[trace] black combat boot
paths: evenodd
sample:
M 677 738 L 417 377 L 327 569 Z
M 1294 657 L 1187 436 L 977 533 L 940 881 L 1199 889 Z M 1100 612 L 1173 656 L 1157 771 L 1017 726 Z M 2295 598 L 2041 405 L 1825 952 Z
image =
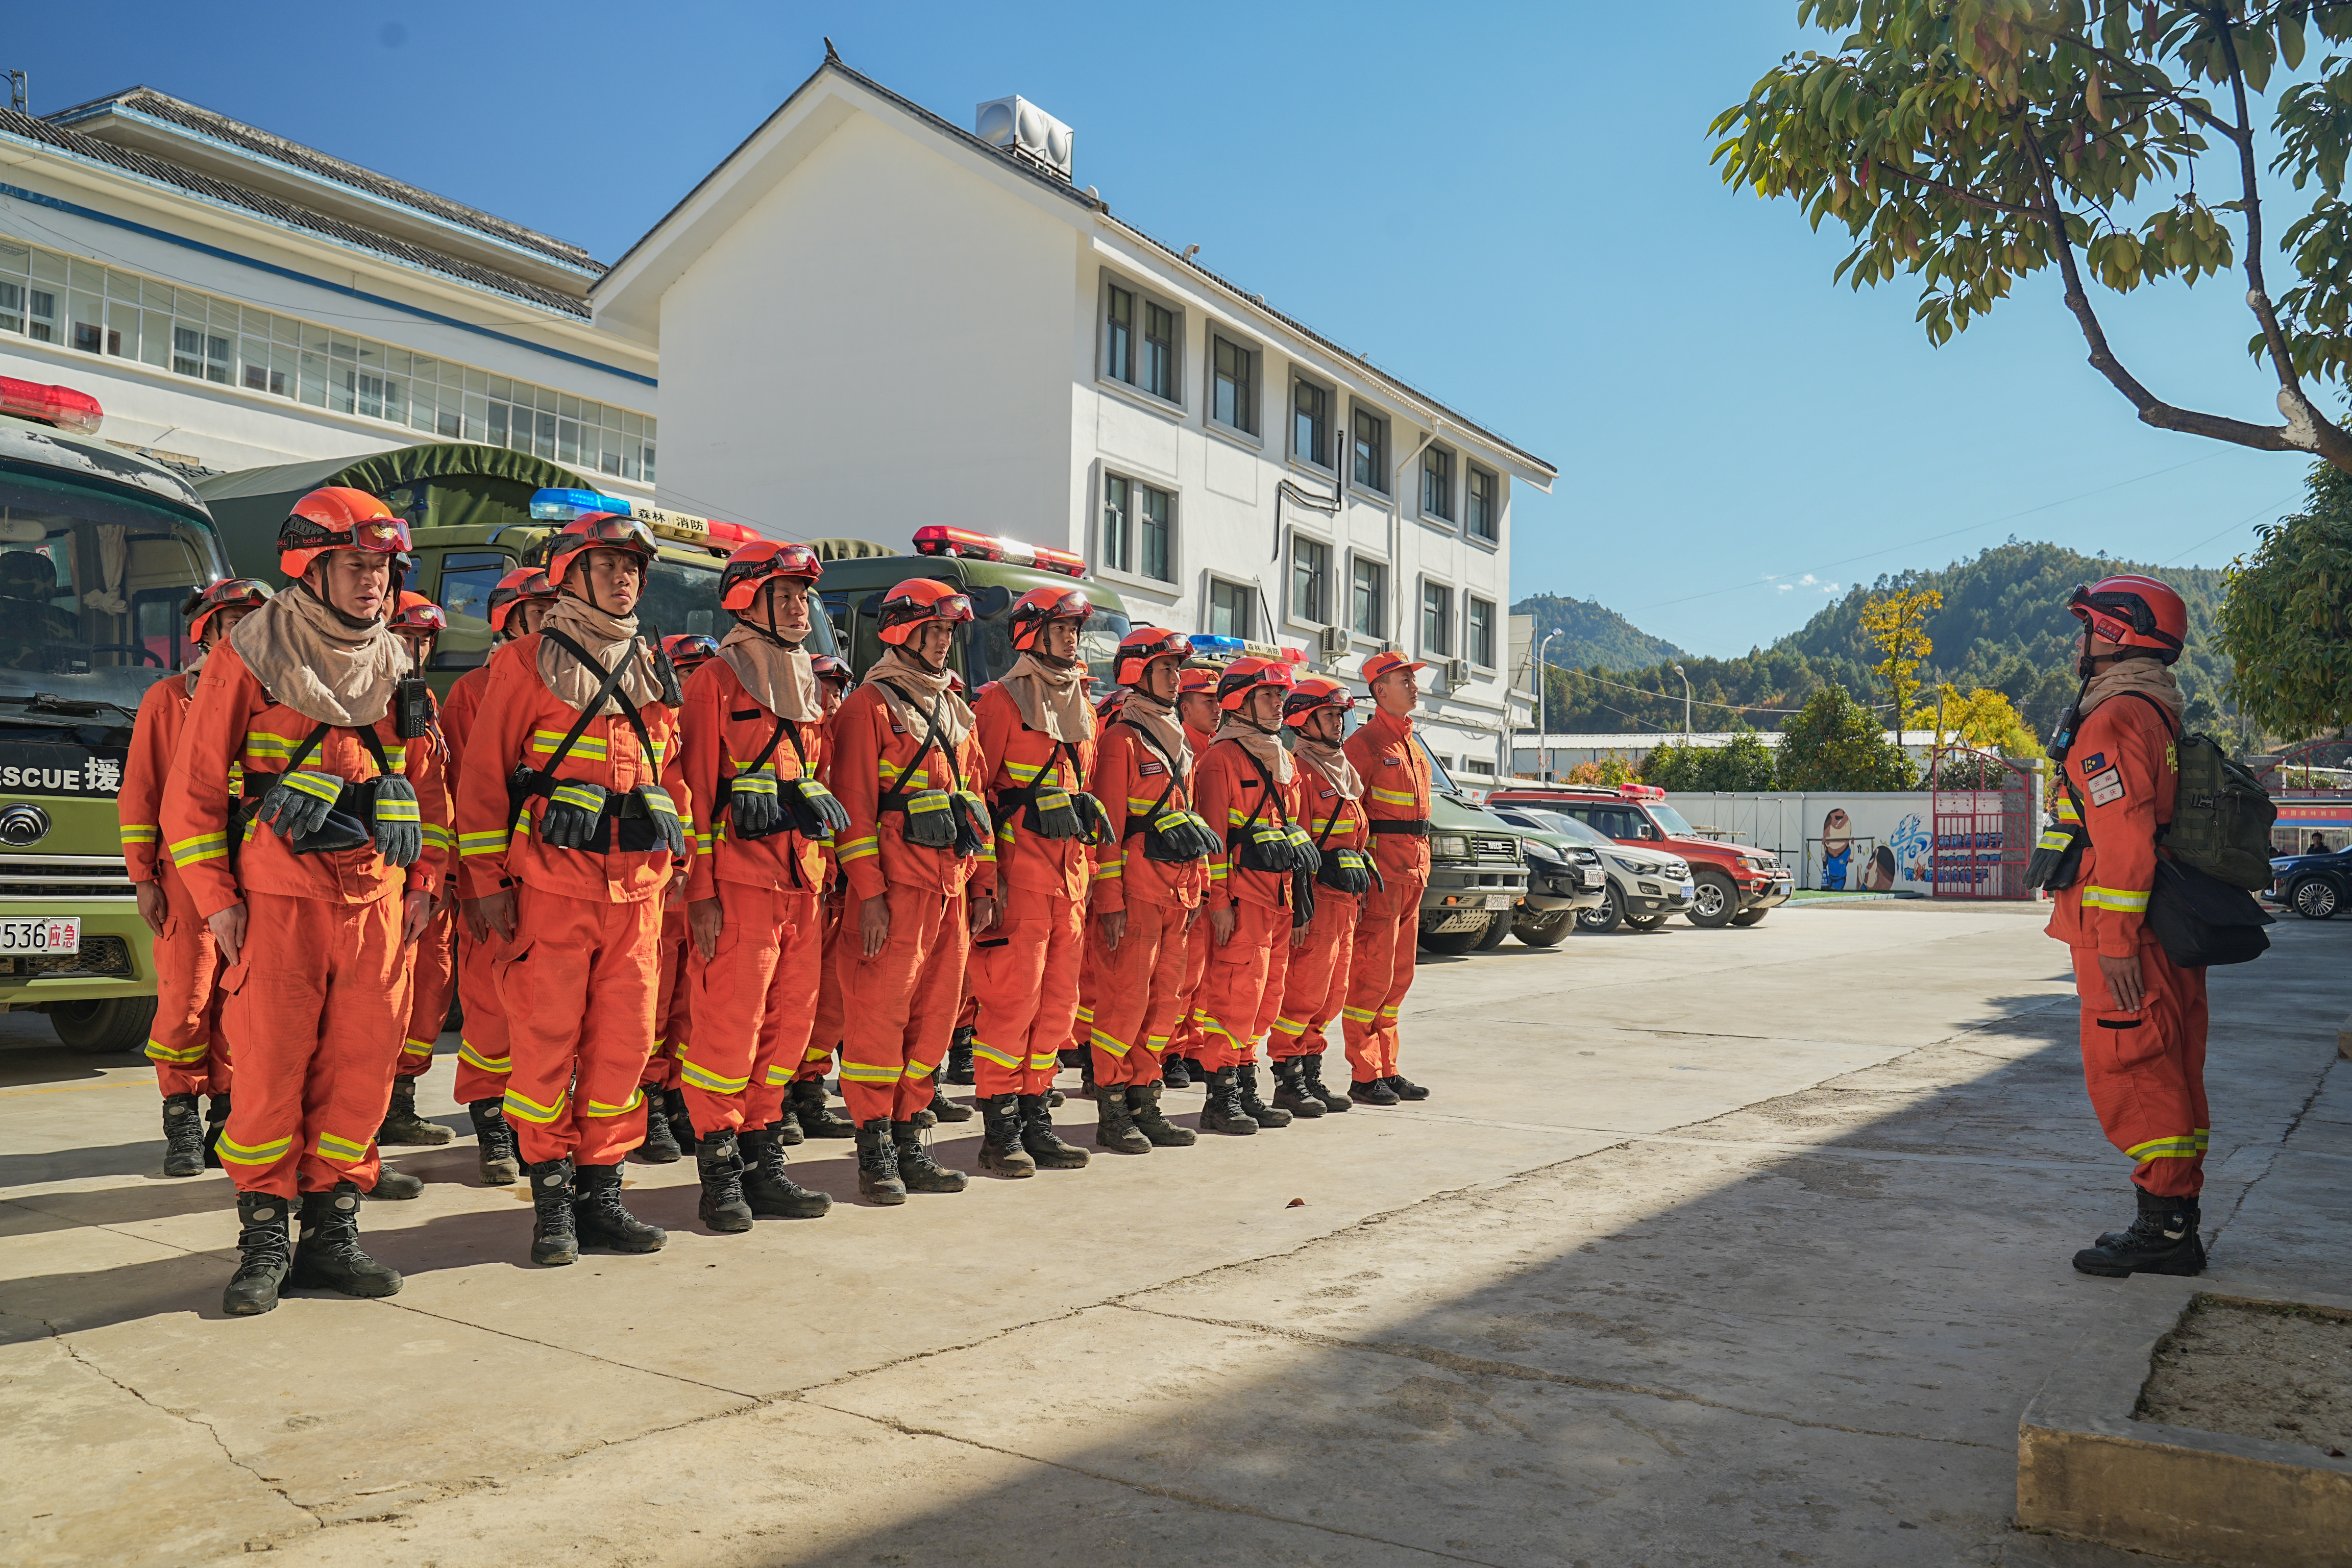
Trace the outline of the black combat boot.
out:
M 476 1133 L 481 1183 L 487 1186 L 509 1186 L 522 1179 L 514 1131 L 504 1117 L 501 1100 L 488 1099 L 467 1103 L 467 1110 Z
M 380 1160 L 378 1175 L 373 1184 L 366 1189 L 363 1195 L 370 1200 L 385 1201 L 403 1201 L 415 1198 L 423 1192 L 425 1184 L 421 1179 L 402 1172 Z
M 975 1082 L 972 1044 L 975 1031 L 971 1026 L 958 1027 L 954 1032 L 944 1065 L 946 1083 L 955 1086 L 972 1086 Z
M 412 1076 L 395 1077 L 391 1100 L 377 1133 L 376 1142 L 383 1146 L 439 1146 L 451 1142 L 455 1135 L 447 1129 L 420 1118 L 415 1110 L 416 1079 Z
M 1094 1073 L 1093 1058 L 1091 1047 L 1081 1052 L 1078 1066 L 1082 1076 L 1076 1097 L 1091 1100 L 1097 1099 L 1098 1090 Z M 1070 1053 L 1062 1053 L 1066 1057 Z
M 645 1094 L 646 1132 L 638 1146 L 630 1152 L 629 1158 L 642 1163 L 665 1164 L 678 1162 L 683 1153 L 670 1129 L 664 1097 L 657 1089 Z
M 215 1094 L 211 1097 L 207 1107 L 204 1142 L 204 1164 L 205 1168 L 219 1169 L 222 1165 L 217 1151 L 217 1144 L 224 1132 L 231 1108 L 231 1097 L 226 1094 Z
M 547 1266 L 569 1265 L 578 1260 L 579 1246 L 574 1209 L 573 1168 L 568 1157 L 526 1165 L 535 1213 L 530 1258 L 533 1263 Z
M 1161 1085 L 1129 1085 L 1125 1091 L 1127 1108 L 1133 1123 L 1155 1147 L 1183 1147 L 1194 1145 L 1198 1137 L 1192 1131 L 1176 1125 L 1166 1119 L 1160 1108 Z
M 1069 1047 L 1057 1051 L 1058 1067 L 1065 1069 L 1073 1068 L 1086 1069 L 1089 1067 L 1091 1056 L 1090 1047 Z
M 1416 1101 L 1428 1100 L 1430 1092 L 1428 1089 L 1414 1083 L 1400 1075 L 1391 1075 L 1379 1080 L 1401 1100 Z
M 743 1191 L 744 1163 L 733 1131 L 720 1131 L 703 1135 L 698 1142 L 696 1155 L 701 1186 L 698 1215 L 702 1222 L 719 1234 L 740 1234 L 753 1228 L 753 1211 Z
M 1377 1079 L 1351 1081 L 1348 1096 L 1352 1102 L 1385 1107 L 1391 1107 L 1399 1103 L 1399 1096 L 1389 1087 L 1386 1079 Z
M 1055 1130 L 1045 1096 L 1019 1096 L 1022 1145 L 1040 1169 L 1073 1169 L 1086 1166 L 1090 1159 L 1087 1152 L 1060 1139 Z
M 910 1121 L 892 1123 L 898 1175 L 905 1191 L 919 1193 L 957 1193 L 965 1190 L 968 1179 L 964 1173 L 939 1164 L 922 1142 L 921 1130 Z
M 879 1205 L 893 1205 L 905 1203 L 908 1190 L 899 1174 L 897 1144 L 891 1121 L 886 1118 L 876 1118 L 856 1126 L 856 1142 L 859 1168 L 859 1195 Z
M 274 1194 L 256 1192 L 237 1194 L 239 1266 L 224 1292 L 223 1311 L 229 1316 L 256 1315 L 271 1310 L 278 1303 L 279 1288 L 286 1282 L 291 1265 L 292 1253 L 289 1237 L 289 1201 Z
M 1292 1119 L 1292 1113 L 1266 1103 L 1259 1097 L 1256 1063 L 1245 1062 L 1234 1068 L 1239 1103 L 1244 1112 L 1262 1128 L 1281 1128 L 1288 1125 Z
M 971 1107 L 950 1100 L 945 1094 L 941 1076 L 943 1069 L 935 1069 L 931 1079 L 932 1099 L 928 1109 L 937 1122 L 960 1123 L 971 1121 L 974 1113 Z
M 2137 1187 L 2137 1215 L 2126 1231 L 2102 1236 L 2096 1245 L 2075 1253 L 2072 1261 L 2075 1270 L 2098 1277 L 2121 1278 L 2137 1272 L 2175 1276 L 2194 1276 L 2202 1272 L 2207 1261 L 2200 1233 L 2200 1209 L 2196 1198 L 2157 1196 Z
M 823 1079 L 806 1079 L 793 1082 L 790 1087 L 787 1110 L 806 1139 L 842 1139 L 854 1137 L 856 1130 L 855 1122 L 831 1109 Z
M 1007 1094 L 982 1100 L 983 1140 L 979 1159 L 981 1169 L 1010 1179 L 1034 1175 L 1037 1166 L 1022 1143 L 1022 1114 L 1018 1096 Z
M 765 1124 L 764 1130 L 773 1131 L 780 1146 L 798 1146 L 805 1142 L 806 1135 L 797 1120 L 787 1111 L 783 1111 L 778 1120 Z
M 1276 1058 L 1272 1065 L 1276 1089 L 1273 1103 L 1299 1118 L 1313 1119 L 1327 1115 L 1328 1109 L 1319 1097 L 1308 1092 L 1303 1082 L 1303 1058 Z
M 1163 1057 L 1161 1067 L 1161 1081 L 1164 1087 L 1171 1089 L 1179 1089 L 1190 1087 L 1192 1079 L 1187 1069 L 1184 1058 L 1171 1052 Z
M 205 1126 L 194 1092 L 166 1095 L 163 1101 L 163 1123 L 166 1144 L 163 1174 L 172 1178 L 198 1175 L 205 1166 Z
M 1133 1117 L 1125 1086 L 1102 1086 L 1097 1095 L 1097 1146 L 1109 1151 L 1132 1154 L 1149 1153 L 1154 1142 L 1142 1130 Z
M 621 1200 L 621 1164 L 579 1165 L 574 1209 L 576 1235 L 582 1247 L 594 1247 L 627 1254 L 645 1254 L 660 1250 L 666 1245 L 667 1234 L 662 1228 L 642 1222 L 627 1211 Z
M 1242 1107 L 1236 1068 L 1229 1066 L 1211 1071 L 1206 1079 L 1206 1095 L 1200 1122 L 1202 1131 L 1234 1135 L 1250 1135 L 1259 1131 L 1259 1123 Z
M 1344 1112 L 1350 1109 L 1351 1102 L 1348 1096 L 1325 1085 L 1321 1076 L 1323 1058 L 1322 1052 L 1297 1058 L 1300 1067 L 1300 1085 L 1304 1091 L 1321 1102 L 1328 1112 Z
M 696 1136 L 682 1089 L 669 1089 L 662 1091 L 666 1116 L 672 1137 L 683 1155 L 696 1152 Z
M 362 1198 L 354 1184 L 345 1179 L 330 1191 L 303 1194 L 300 1207 L 300 1232 L 289 1280 L 297 1287 L 330 1289 L 355 1298 L 386 1297 L 398 1292 L 404 1281 L 395 1270 L 375 1261 L 360 1247 L 358 1218 Z
M 777 1123 L 764 1129 L 746 1129 L 738 1137 L 743 1164 L 742 1193 L 754 1215 L 798 1218 L 821 1216 L 828 1211 L 833 1201 L 828 1194 L 803 1187 L 790 1179 Z

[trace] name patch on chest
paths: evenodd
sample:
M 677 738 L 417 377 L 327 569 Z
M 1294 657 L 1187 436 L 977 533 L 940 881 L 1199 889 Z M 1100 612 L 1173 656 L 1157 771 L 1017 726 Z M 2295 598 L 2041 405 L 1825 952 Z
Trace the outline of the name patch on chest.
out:
M 1397 757 L 1381 757 L 1382 765 L 1393 767 L 1402 766 L 1403 759 Z
M 1155 760 L 1144 760 L 1138 764 L 1138 773 L 1141 775 L 1161 775 L 1166 773 L 1167 770 L 1165 763 Z

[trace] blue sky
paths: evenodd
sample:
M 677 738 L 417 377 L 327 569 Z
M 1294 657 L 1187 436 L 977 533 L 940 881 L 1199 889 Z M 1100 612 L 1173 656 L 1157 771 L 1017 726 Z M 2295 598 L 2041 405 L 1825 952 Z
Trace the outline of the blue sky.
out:
M 958 122 L 982 100 L 1019 92 L 1076 127 L 1077 173 L 1122 215 L 1418 386 L 1559 467 L 1554 495 L 1517 492 L 1513 590 L 1593 597 L 1695 652 L 1736 654 L 1792 628 L 1844 586 L 2020 537 L 2179 564 L 2221 565 L 2301 495 L 2303 463 L 2147 429 L 2086 363 L 2052 282 L 2034 282 L 1944 350 L 1931 350 L 1912 321 L 1916 289 L 1902 282 L 1858 295 L 1830 282 L 1841 237 L 1810 232 L 1796 208 L 1726 190 L 1709 166 L 1706 124 L 1786 49 L 1821 41 L 1795 27 L 1793 0 L 1715 0 L 1672 6 L 1194 4 L 1173 11 L 1067 5 L 591 4 L 37 7 L 12 21 L 0 66 L 29 69 L 37 113 L 140 81 L 616 258 L 817 65 L 828 33 L 849 64 Z M 2118 353 L 2159 395 L 2213 411 L 2274 421 L 2266 379 L 2246 357 L 2242 285 L 2230 279 L 2102 302 Z

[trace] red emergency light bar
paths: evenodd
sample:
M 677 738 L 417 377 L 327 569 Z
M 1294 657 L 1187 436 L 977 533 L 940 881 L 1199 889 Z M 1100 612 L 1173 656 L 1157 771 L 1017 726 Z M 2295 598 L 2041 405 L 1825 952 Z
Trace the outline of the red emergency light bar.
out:
M 1085 575 L 1086 564 L 1081 555 L 950 525 L 928 525 L 914 531 L 913 540 L 916 554 L 929 556 L 943 556 L 1029 565 L 1075 577 Z
M 738 544 L 752 542 L 766 537 L 750 525 L 710 520 L 708 525 L 709 538 L 713 541 L 730 541 Z
M 93 396 L 64 386 L 37 384 L 0 375 L 0 412 L 47 424 L 76 434 L 92 434 L 99 430 L 103 416 L 102 407 Z

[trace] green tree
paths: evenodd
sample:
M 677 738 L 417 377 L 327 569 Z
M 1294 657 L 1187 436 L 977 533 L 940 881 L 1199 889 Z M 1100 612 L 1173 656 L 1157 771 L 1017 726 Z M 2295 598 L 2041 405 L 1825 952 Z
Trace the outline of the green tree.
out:
M 1741 732 L 1721 747 L 1685 746 L 1674 742 L 1664 743 L 1646 755 L 1641 772 L 1642 782 L 1674 791 L 1754 792 L 1775 789 L 1775 754 L 1753 732 Z
M 2334 45 L 2352 37 L 2352 5 L 2327 0 L 1800 0 L 1797 18 L 1838 38 L 1832 51 L 1790 54 L 1712 123 L 1726 183 L 1799 201 L 1813 225 L 1843 223 L 1853 245 L 1834 273 L 1858 289 L 1906 273 L 1923 282 L 1917 319 L 1938 346 L 2009 295 L 2016 279 L 2054 266 L 2092 364 L 2150 426 L 2262 449 L 2309 453 L 2352 470 L 2352 437 L 2314 405 L 2304 379 L 2347 381 L 2352 363 L 2352 211 L 2342 193 L 2352 140 L 2352 57 L 2329 54 L 2313 73 L 2301 73 L 2311 37 Z M 2275 374 L 2282 425 L 2262 425 L 2178 405 L 2153 393 L 2119 358 L 2095 310 L 2088 279 L 2116 294 L 2166 279 L 2186 284 L 2241 266 L 2254 331 L 2249 350 Z M 2266 237 L 2261 153 L 2274 138 L 2271 196 L 2291 205 L 2283 237 Z M 2263 268 L 2283 248 L 2296 282 L 2274 298 Z
M 2352 727 L 2352 475 L 2324 465 L 2315 467 L 2304 511 L 2257 530 L 2261 540 L 2250 561 L 2242 556 L 2230 569 L 2225 597 L 2217 616 L 2217 640 L 2235 666 L 2230 687 L 2242 713 L 2264 729 L 2294 741 Z
M 1935 646 L 1925 626 L 1930 613 L 1942 607 L 1942 593 L 1931 588 L 1914 588 L 1871 599 L 1861 611 L 1862 630 L 1883 655 L 1877 668 L 1897 729 L 1905 727 L 1904 717 L 1913 712 L 1912 696 L 1922 686 L 1916 672 Z
M 1916 765 L 1900 747 L 1885 740 L 1871 710 L 1853 699 L 1841 686 L 1832 685 L 1818 690 L 1786 726 L 1778 759 L 1779 787 L 1790 791 L 1895 791 L 1914 788 L 1919 777 Z

